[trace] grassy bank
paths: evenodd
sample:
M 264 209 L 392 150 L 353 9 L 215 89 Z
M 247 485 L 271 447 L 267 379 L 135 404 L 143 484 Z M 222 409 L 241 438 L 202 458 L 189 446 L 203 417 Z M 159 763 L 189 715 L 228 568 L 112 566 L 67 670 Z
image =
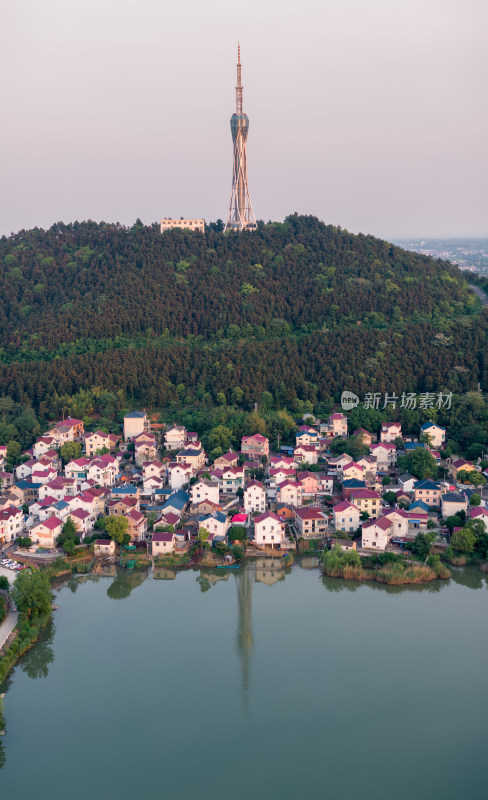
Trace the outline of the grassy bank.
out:
M 356 551 L 348 551 L 344 552 L 337 546 L 332 550 L 324 553 L 322 559 L 323 572 L 329 577 L 337 577 L 349 580 L 364 581 L 374 581 L 391 585 L 416 584 L 428 582 L 438 579 L 448 579 L 451 573 L 438 557 L 430 557 L 427 564 L 412 563 L 403 556 L 390 553 L 384 553 L 369 557 L 360 557 Z

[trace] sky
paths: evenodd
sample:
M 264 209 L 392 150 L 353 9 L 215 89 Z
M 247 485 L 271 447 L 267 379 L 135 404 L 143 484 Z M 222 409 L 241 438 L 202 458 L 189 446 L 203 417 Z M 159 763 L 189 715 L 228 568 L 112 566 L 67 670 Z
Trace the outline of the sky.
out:
M 4 113 L 0 133 L 0 234 L 84 219 L 132 224 L 138 217 L 148 224 L 165 217 L 203 217 L 208 221 L 227 217 L 232 177 L 232 143 L 229 121 L 235 108 L 236 50 L 240 40 L 243 67 L 244 109 L 249 116 L 248 163 L 250 193 L 257 219 L 280 220 L 292 212 L 311 214 L 356 233 L 369 233 L 386 238 L 488 236 L 488 157 L 487 49 L 488 3 L 484 0 L 243 0 L 1 0 L 0 59 L 0 102 Z

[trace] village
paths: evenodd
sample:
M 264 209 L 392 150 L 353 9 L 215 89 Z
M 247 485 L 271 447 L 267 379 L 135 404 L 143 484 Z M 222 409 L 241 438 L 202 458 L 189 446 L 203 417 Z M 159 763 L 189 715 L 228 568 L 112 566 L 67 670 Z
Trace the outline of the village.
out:
M 270 453 L 269 439 L 259 433 L 242 437 L 240 452 L 229 451 L 209 463 L 197 434 L 178 424 L 160 425 L 146 411 L 132 411 L 125 415 L 121 435 L 85 431 L 83 421 L 69 417 L 57 422 L 24 453 L 24 461 L 11 472 L 3 471 L 7 448 L 0 445 L 0 544 L 4 556 L 33 561 L 63 554 L 60 539 L 69 519 L 76 530 L 78 544 L 91 543 L 95 556 L 114 556 L 118 543 L 105 533 L 100 521 L 114 516 L 125 518 L 126 544 L 159 560 L 188 552 L 193 542 L 202 540 L 206 549 L 234 560 L 228 545 L 239 544 L 248 555 L 302 552 L 332 547 L 369 553 L 400 550 L 420 532 L 432 532 L 439 547 L 446 547 L 456 527 L 445 527 L 448 520 L 481 520 L 488 533 L 488 513 L 483 488 L 487 478 L 479 464 L 454 457 L 442 461 L 440 453 L 446 441 L 446 430 L 432 422 L 423 423 L 416 437 L 402 437 L 401 423 L 383 422 L 378 433 L 360 429 L 349 432 L 347 416 L 339 410 L 321 422 L 310 415 L 297 422 L 295 443 Z M 419 479 L 398 469 L 397 459 L 420 448 L 429 452 L 445 477 Z M 79 443 L 82 455 L 62 463 L 61 452 L 66 443 Z M 354 460 L 347 452 L 348 437 L 370 452 Z M 343 439 L 345 452 L 333 456 L 330 447 L 337 439 Z

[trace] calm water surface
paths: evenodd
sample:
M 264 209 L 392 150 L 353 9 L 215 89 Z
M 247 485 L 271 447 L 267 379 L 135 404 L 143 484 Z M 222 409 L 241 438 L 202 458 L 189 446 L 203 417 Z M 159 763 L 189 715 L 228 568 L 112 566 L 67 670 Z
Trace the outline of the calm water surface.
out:
M 117 576 L 76 579 L 58 591 L 54 625 L 16 668 L 8 681 L 5 702 L 7 734 L 0 742 L 0 796 L 47 800 L 93 798 L 205 798 L 332 798 L 429 798 L 446 800 L 486 797 L 488 622 L 488 588 L 485 576 L 465 569 L 448 582 L 417 588 L 394 589 L 321 578 L 318 572 L 296 565 L 285 573 L 278 564 L 263 568 L 259 561 L 238 571 L 172 573 L 162 569 L 150 575 L 122 572 Z

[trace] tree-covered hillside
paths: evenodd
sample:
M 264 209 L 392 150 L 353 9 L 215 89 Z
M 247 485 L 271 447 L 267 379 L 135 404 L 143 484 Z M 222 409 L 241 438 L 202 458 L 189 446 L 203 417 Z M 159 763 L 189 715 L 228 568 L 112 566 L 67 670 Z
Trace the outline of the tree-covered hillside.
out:
M 404 250 L 370 236 L 356 236 L 312 218 L 293 215 L 281 223 L 267 224 L 255 233 L 226 234 L 209 229 L 205 235 L 176 230 L 161 235 L 157 226 L 125 228 L 119 225 L 88 222 L 27 231 L 0 239 L 0 393 L 38 406 L 56 394 L 70 394 L 93 385 L 128 393 L 129 398 L 159 405 L 175 400 L 183 390 L 188 399 L 224 392 L 228 399 L 237 386 L 249 404 L 266 389 L 289 405 L 295 397 L 314 400 L 339 393 L 344 388 L 360 391 L 421 391 L 446 388 L 459 391 L 488 385 L 487 350 L 488 319 L 457 267 Z

